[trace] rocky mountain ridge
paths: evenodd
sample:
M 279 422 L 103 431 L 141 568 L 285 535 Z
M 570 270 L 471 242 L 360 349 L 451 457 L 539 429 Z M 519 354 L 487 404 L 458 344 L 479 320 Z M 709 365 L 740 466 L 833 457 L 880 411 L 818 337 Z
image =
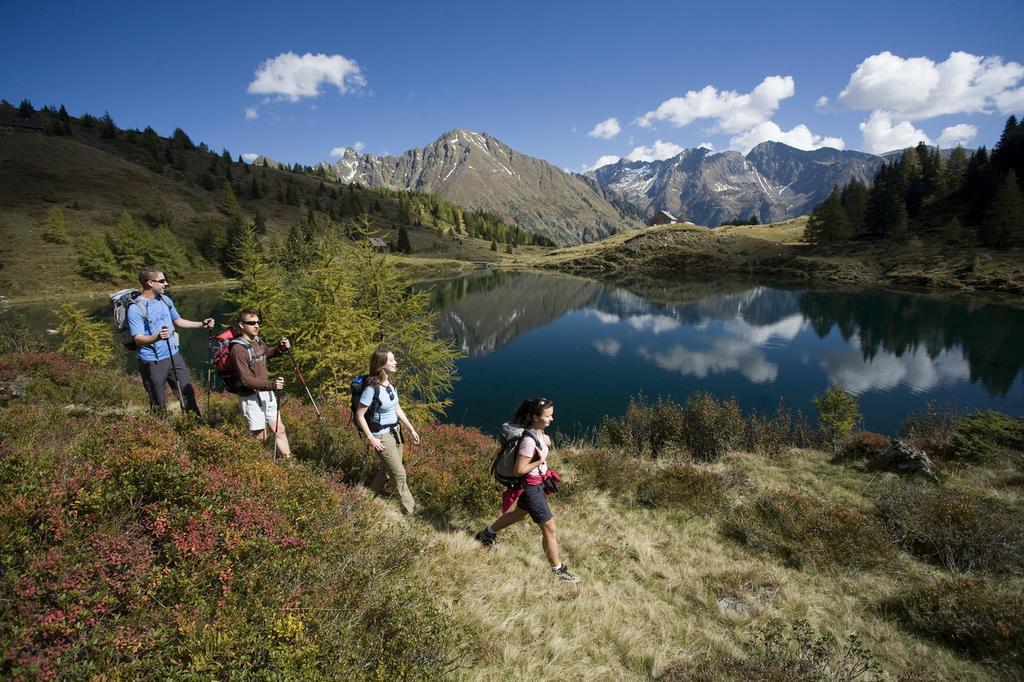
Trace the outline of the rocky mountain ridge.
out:
M 826 198 L 835 183 L 842 186 L 854 179 L 869 183 L 886 158 L 857 151 L 844 151 L 828 148 L 806 151 L 776 142 L 765 142 L 756 146 L 745 156 L 735 151 L 713 152 L 704 148 L 688 149 L 669 159 L 649 162 L 623 160 L 586 173 L 609 193 L 650 215 L 661 209 L 703 225 L 715 226 L 728 221 L 756 216 L 761 223 L 782 221 L 807 213 Z
M 433 193 L 461 205 L 498 214 L 526 229 L 548 237 L 560 245 L 574 244 L 596 240 L 626 229 L 638 227 L 642 224 L 636 217 L 624 214 L 607 200 L 582 176 L 564 172 L 546 161 L 521 154 L 490 135 L 456 128 L 444 134 L 428 146 L 409 150 L 399 156 L 377 156 L 361 154 L 348 147 L 332 167 L 334 175 L 342 182 L 357 182 L 373 187 L 384 187 Z

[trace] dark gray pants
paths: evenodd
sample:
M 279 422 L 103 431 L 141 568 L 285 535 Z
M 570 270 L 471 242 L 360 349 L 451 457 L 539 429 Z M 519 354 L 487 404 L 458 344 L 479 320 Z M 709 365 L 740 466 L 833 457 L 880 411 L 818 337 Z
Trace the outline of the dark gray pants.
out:
M 200 414 L 193 387 L 191 382 L 188 368 L 180 354 L 176 353 L 172 358 L 159 361 L 145 361 L 140 359 L 138 363 L 140 375 L 149 398 L 151 410 L 162 411 L 166 408 L 165 384 L 170 383 L 173 391 L 182 397 L 184 404 L 184 409 L 197 415 Z

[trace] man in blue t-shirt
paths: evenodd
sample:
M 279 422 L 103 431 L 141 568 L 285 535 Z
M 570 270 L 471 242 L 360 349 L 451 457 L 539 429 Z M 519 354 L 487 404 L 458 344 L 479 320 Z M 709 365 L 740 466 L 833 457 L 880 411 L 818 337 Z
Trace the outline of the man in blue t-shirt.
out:
M 153 266 L 146 266 L 139 271 L 139 279 L 143 290 L 129 308 L 127 315 L 128 324 L 138 350 L 138 364 L 141 377 L 149 398 L 151 410 L 162 411 L 165 407 L 165 384 L 169 383 L 183 401 L 184 410 L 200 415 L 187 366 L 178 351 L 177 334 L 172 332 L 172 327 L 193 329 L 200 328 L 213 329 L 214 318 L 207 318 L 201 322 L 186 320 L 179 315 L 170 297 L 164 294 L 168 283 L 161 270 Z

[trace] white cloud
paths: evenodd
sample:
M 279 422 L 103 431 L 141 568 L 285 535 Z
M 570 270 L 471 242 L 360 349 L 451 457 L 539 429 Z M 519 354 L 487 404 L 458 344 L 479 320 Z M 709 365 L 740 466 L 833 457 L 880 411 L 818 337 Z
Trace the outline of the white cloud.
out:
M 664 142 L 657 139 L 652 147 L 640 146 L 636 147 L 628 154 L 626 158 L 631 161 L 649 161 L 666 159 L 677 155 L 685 149 L 681 146 L 668 142 Z
M 795 80 L 790 76 L 768 76 L 751 93 L 741 94 L 734 91 L 719 91 L 710 84 L 699 91 L 688 91 L 685 96 L 672 98 L 661 103 L 657 109 L 646 113 L 637 119 L 638 125 L 647 128 L 657 121 L 668 121 L 679 128 L 699 119 L 708 118 L 717 120 L 713 131 L 727 133 L 739 133 L 769 119 L 778 108 L 780 101 L 795 95 Z
M 256 107 L 248 107 L 245 111 L 245 118 L 248 120 L 253 120 L 259 118 L 258 111 Z
M 706 351 L 691 350 L 677 344 L 665 352 L 655 352 L 643 347 L 636 350 L 639 356 L 668 371 L 672 371 L 702 379 L 711 374 L 737 370 L 750 381 L 760 384 L 774 381 L 778 374 L 778 365 L 767 361 L 763 354 L 752 344 L 736 339 L 719 339 Z
M 714 145 L 710 142 L 704 141 L 706 142 L 702 142 L 696 147 L 706 149 L 710 151 L 714 151 Z
M 878 154 L 914 146 L 923 141 L 929 145 L 933 143 L 924 131 L 915 128 L 910 121 L 893 122 L 892 114 L 885 111 L 873 111 L 867 121 L 860 123 L 859 127 L 863 135 L 865 151 Z
M 251 164 L 260 156 L 256 153 L 242 153 L 242 159 L 246 162 Z
M 363 142 L 358 141 L 349 147 L 336 147 L 331 149 L 330 156 L 335 157 L 343 157 L 346 149 L 351 148 L 357 153 L 361 153 L 365 150 L 366 146 Z
M 724 323 L 724 330 L 733 336 L 758 346 L 763 346 L 774 338 L 791 342 L 805 326 L 804 316 L 798 314 L 794 314 L 767 325 L 753 325 L 741 317 L 737 317 Z
M 629 326 L 638 331 L 650 330 L 654 334 L 660 334 L 674 329 L 680 326 L 679 322 L 673 318 L 665 315 L 647 314 L 631 315 L 625 321 Z
M 321 85 L 325 83 L 337 87 L 341 94 L 361 88 L 366 82 L 357 63 L 341 55 L 309 54 L 299 56 L 291 52 L 286 52 L 263 62 L 257 70 L 253 82 L 248 85 L 248 93 L 282 97 L 295 103 L 304 97 L 318 97 L 321 93 Z
M 598 352 L 609 357 L 616 357 L 619 353 L 621 349 L 621 342 L 613 338 L 610 338 L 605 340 L 597 340 L 593 342 L 593 345 Z
M 965 146 L 977 135 L 978 131 L 975 126 L 967 124 L 958 124 L 944 129 L 938 138 L 937 143 L 940 147 L 945 148 L 955 147 L 959 145 Z
M 581 171 L 586 172 L 594 170 L 603 166 L 615 163 L 619 161 L 621 157 L 614 155 L 602 155 L 591 166 L 583 165 Z
M 960 351 L 942 351 L 933 361 L 925 350 L 919 349 L 905 353 L 900 358 L 884 350 L 869 360 L 865 360 L 863 353 L 856 342 L 852 342 L 849 347 L 829 353 L 821 362 L 831 384 L 839 384 L 855 395 L 874 390 L 889 390 L 902 384 L 906 385 L 915 393 L 927 392 L 941 384 L 963 381 L 970 378 L 970 366 Z
M 983 57 L 963 52 L 952 52 L 945 61 L 937 63 L 926 57 L 904 58 L 885 51 L 869 57 L 858 65 L 838 98 L 848 106 L 858 109 L 889 111 L 903 120 L 926 119 L 942 115 L 990 111 L 994 107 L 1005 113 L 1014 109 L 1013 104 L 1024 98 L 1022 94 L 1014 90 L 1024 78 L 1024 66 L 1014 62 L 1004 62 L 1000 56 Z
M 774 121 L 765 121 L 745 132 L 730 139 L 731 148 L 739 150 L 745 154 L 758 144 L 765 141 L 774 141 L 783 143 L 802 150 L 810 150 L 826 147 L 845 149 L 845 143 L 842 138 L 834 137 L 826 137 L 815 134 L 804 124 L 800 124 L 788 131 L 783 131 Z
M 597 124 L 592 130 L 587 133 L 588 136 L 607 140 L 612 139 L 621 132 L 621 128 L 617 118 L 612 117 Z
M 827 106 L 829 102 L 829 97 L 823 95 L 823 96 L 819 97 L 815 105 L 818 108 L 823 108 Z
M 995 96 L 994 99 L 999 109 L 1002 113 L 1007 113 L 1018 112 L 1024 109 L 1024 87 L 1020 87 L 1015 90 L 1007 90 Z

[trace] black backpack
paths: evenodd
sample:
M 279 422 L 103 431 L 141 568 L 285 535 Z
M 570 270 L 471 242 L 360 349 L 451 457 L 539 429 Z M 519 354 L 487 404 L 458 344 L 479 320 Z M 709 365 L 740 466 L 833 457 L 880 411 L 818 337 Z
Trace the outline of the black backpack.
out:
M 360 431 L 359 427 L 354 418 L 360 404 L 359 400 L 370 378 L 368 375 L 361 375 L 354 378 L 350 383 L 351 400 L 350 405 L 350 422 L 356 430 Z M 392 425 L 381 425 L 379 421 L 374 419 L 375 415 L 379 419 L 379 410 L 381 405 L 380 396 L 380 385 L 373 382 L 373 397 L 365 415 L 366 422 L 372 434 Z
M 496 481 L 507 488 L 516 487 L 521 484 L 521 477 L 515 474 L 515 465 L 519 447 L 523 439 L 528 437 L 534 439 L 537 449 L 541 448 L 541 444 L 537 435 L 528 429 L 506 422 L 501 426 L 501 440 L 499 448 L 492 463 L 491 471 Z
M 115 326 L 122 343 L 126 349 L 138 350 L 128 322 L 128 312 L 132 305 L 138 305 L 141 311 L 144 320 L 148 320 L 148 306 L 142 301 L 138 300 L 140 293 L 137 289 L 131 288 L 120 290 L 110 294 L 110 298 Z

